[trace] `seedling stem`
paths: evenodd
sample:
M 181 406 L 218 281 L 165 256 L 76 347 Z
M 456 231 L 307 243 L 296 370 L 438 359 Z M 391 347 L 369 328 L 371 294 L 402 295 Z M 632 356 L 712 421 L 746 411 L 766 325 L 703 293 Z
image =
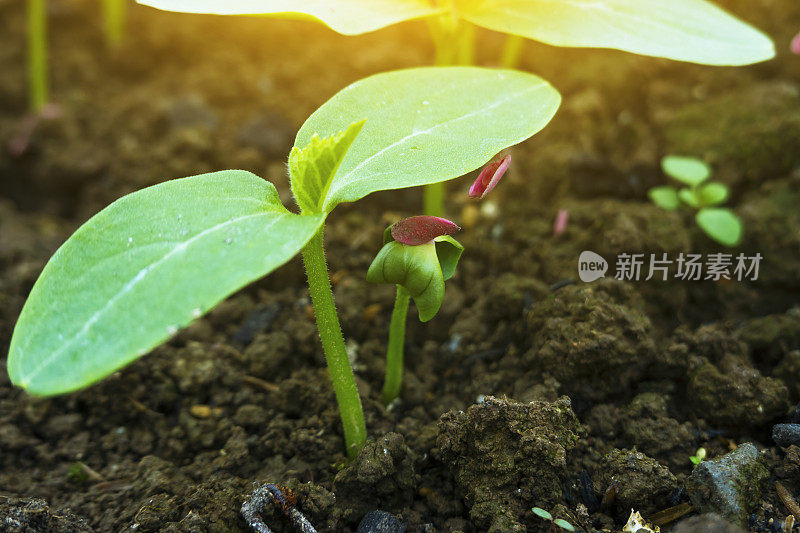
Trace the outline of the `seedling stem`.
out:
M 342 332 L 336 310 L 327 267 L 323 244 L 324 225 L 302 250 L 303 260 L 306 270 L 311 297 L 323 349 L 341 415 L 347 452 L 351 459 L 355 457 L 366 440 L 366 427 L 361 403 L 352 369 L 350 365 Z
M 387 353 L 387 364 L 385 381 L 382 391 L 382 402 L 387 405 L 399 396 L 402 380 L 405 330 L 410 298 L 410 294 L 403 286 L 397 285 L 397 290 L 395 304 L 391 319 Z

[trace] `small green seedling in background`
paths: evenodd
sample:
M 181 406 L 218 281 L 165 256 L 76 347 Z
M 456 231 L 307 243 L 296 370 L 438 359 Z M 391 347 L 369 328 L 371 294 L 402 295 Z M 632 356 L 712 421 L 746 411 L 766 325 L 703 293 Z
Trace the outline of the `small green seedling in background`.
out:
M 28 61 L 29 104 L 31 110 L 38 113 L 49 102 L 49 95 L 47 47 L 47 0 L 27 0 L 27 39 Z M 127 0 L 103 0 L 103 9 L 104 27 L 107 41 L 110 47 L 119 46 L 123 38 L 125 14 Z
M 317 20 L 341 34 L 352 35 L 374 31 L 404 21 L 423 18 L 428 22 L 435 48 L 435 65 L 474 64 L 475 26 L 510 35 L 502 55 L 502 64 L 509 68 L 518 62 L 524 37 L 556 46 L 602 48 L 612 48 L 639 54 L 710 65 L 738 66 L 768 60 L 775 56 L 774 44 L 767 36 L 705 0 L 573 0 L 567 1 L 539 0 L 240 0 L 136 0 L 142 4 L 169 11 L 231 15 L 257 15 Z M 439 216 L 444 214 L 444 183 L 426 185 L 424 199 L 424 214 Z
M 539 507 L 535 507 L 531 509 L 533 513 L 544 520 L 551 522 L 554 531 L 556 526 L 566 531 L 574 532 L 576 531 L 575 527 L 564 519 L 554 519 L 551 513 Z
M 457 178 L 479 167 L 503 149 L 531 137 L 549 122 L 561 102 L 558 93 L 541 78 L 517 71 L 462 67 L 430 67 L 383 73 L 356 82 L 336 94 L 309 117 L 298 133 L 288 161 L 292 192 L 301 214 L 290 213 L 282 204 L 274 185 L 246 171 L 229 170 L 169 181 L 135 192 L 114 202 L 79 228 L 51 258 L 34 286 L 14 329 L 7 362 L 10 381 L 35 395 L 50 396 L 83 389 L 152 350 L 235 291 L 268 274 L 301 252 L 321 341 L 340 410 L 348 456 L 353 457 L 366 440 L 366 429 L 360 400 L 336 312 L 323 247 L 324 224 L 329 213 L 341 202 L 354 202 L 374 192 L 417 186 Z
M 717 207 L 729 198 L 729 190 L 724 184 L 707 181 L 711 174 L 711 169 L 707 164 L 696 158 L 676 156 L 667 156 L 662 159 L 661 167 L 668 176 L 688 186 L 679 189 L 669 186 L 661 186 L 650 189 L 648 195 L 655 205 L 667 210 L 676 210 L 682 205 L 698 210 L 695 216 L 696 223 L 709 237 L 726 246 L 735 246 L 740 242 L 743 229 L 742 222 L 730 209 Z
M 444 296 L 445 282 L 454 275 L 458 261 L 463 251 L 463 246 L 449 235 L 461 229 L 449 220 L 431 216 L 418 216 L 402 220 L 386 229 L 383 238 L 384 244 L 369 268 L 365 279 L 370 282 L 396 285 L 396 300 L 391 319 L 387 353 L 386 377 L 382 391 L 382 401 L 388 405 L 399 396 L 402 380 L 405 327 L 410 298 L 414 299 L 421 322 L 425 322 L 433 318 L 441 306 Z
M 695 455 L 689 457 L 690 461 L 695 465 L 697 465 L 705 459 L 707 453 L 705 448 L 702 447 L 697 450 Z
M 27 0 L 27 31 L 29 94 L 29 104 L 32 111 L 39 112 L 48 101 L 47 40 L 47 23 L 46 0 Z
M 126 17 L 126 4 L 128 0 L 103 0 L 103 10 L 104 28 L 107 42 L 110 47 L 117 47 L 121 45 L 124 37 L 124 29 Z

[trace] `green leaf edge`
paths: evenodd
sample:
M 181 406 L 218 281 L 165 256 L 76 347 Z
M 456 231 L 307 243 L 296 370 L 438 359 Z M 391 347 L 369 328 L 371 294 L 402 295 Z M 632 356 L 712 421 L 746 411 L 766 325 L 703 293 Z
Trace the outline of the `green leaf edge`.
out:
M 111 370 L 90 376 L 81 384 L 55 391 L 38 391 L 31 388 L 29 379 L 20 377 L 20 363 L 15 364 L 14 347 L 18 329 L 25 328 L 28 321 L 35 319 L 25 312 L 28 301 L 36 294 L 38 283 L 56 266 L 53 266 L 58 259 L 79 236 L 88 231 L 87 226 L 96 218 L 120 207 L 119 202 L 128 201 L 133 197 L 159 188 L 176 185 L 174 183 L 197 178 L 234 172 L 243 174 L 268 184 L 272 189 L 278 202 L 277 193 L 272 183 L 250 172 L 242 170 L 225 170 L 170 180 L 138 190 L 119 198 L 104 208 L 84 223 L 74 232 L 67 239 L 50 258 L 38 278 L 27 298 L 13 331 L 6 364 L 9 378 L 13 384 L 20 387 L 33 396 L 50 397 L 78 391 L 98 382 L 143 356 L 162 344 L 168 339 L 169 335 L 151 343 L 148 347 L 125 358 Z M 268 271 L 242 284 L 214 304 L 210 305 L 204 312 L 213 308 L 223 300 L 250 283 L 267 275 L 292 259 L 296 253 Z M 327 214 L 298 215 L 290 212 L 281 204 L 279 210 L 286 214 L 299 217 L 318 218 L 316 232 L 311 232 L 309 237 L 300 249 L 308 242 L 325 222 Z M 196 319 L 196 317 L 183 324 L 178 325 L 184 327 Z
M 670 177 L 687 185 L 694 187 L 707 180 L 711 175 L 711 170 L 710 166 L 699 158 L 688 156 L 683 156 L 669 155 L 662 158 L 661 163 L 661 167 L 664 173 Z M 685 174 L 684 170 L 691 174 Z
M 734 212 L 727 208 L 706 207 L 699 210 L 695 217 L 696 222 L 708 237 L 721 244 L 728 247 L 734 247 L 741 243 L 744 231 L 743 225 L 741 220 Z M 734 239 L 730 240 L 725 238 L 714 232 L 714 226 L 707 223 L 708 221 L 703 217 L 713 212 L 719 213 L 724 212 L 731 216 L 730 220 L 735 222 L 736 226 L 736 234 Z
M 650 189 L 648 192 L 649 199 L 657 206 L 663 209 L 671 211 L 679 208 L 680 204 L 677 191 L 674 187 L 668 186 L 659 186 Z

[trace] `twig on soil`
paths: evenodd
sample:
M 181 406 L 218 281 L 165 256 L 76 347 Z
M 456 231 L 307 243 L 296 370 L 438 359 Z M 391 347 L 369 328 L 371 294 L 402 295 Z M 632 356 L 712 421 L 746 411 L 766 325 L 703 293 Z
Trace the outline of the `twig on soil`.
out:
M 241 512 L 248 525 L 258 533 L 273 533 L 264 522 L 259 514 L 261 510 L 266 508 L 271 502 L 279 507 L 283 513 L 300 533 L 318 533 L 311 524 L 296 508 L 296 498 L 290 490 L 268 483 L 254 490 L 242 505 Z
M 796 520 L 800 521 L 800 506 L 791 494 L 780 482 L 776 481 L 774 486 L 779 497 L 789 512 L 793 515 Z
M 562 288 L 571 285 L 575 284 L 575 280 L 571 278 L 570 278 L 568 279 L 561 280 L 551 285 L 549 288 L 551 292 L 554 292 Z
M 680 518 L 694 510 L 693 506 L 687 503 L 682 503 L 677 505 L 660 511 L 650 516 L 650 520 L 653 524 L 661 527 Z
M 260 388 L 268 392 L 276 392 L 279 390 L 279 386 L 261 379 L 253 376 L 246 375 L 242 377 L 242 381 L 247 384 Z

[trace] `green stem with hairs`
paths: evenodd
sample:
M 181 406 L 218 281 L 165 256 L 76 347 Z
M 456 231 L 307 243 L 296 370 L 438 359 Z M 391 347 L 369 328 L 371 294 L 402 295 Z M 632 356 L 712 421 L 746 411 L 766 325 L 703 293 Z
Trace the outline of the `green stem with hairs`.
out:
M 410 296 L 409 292 L 398 284 L 395 303 L 391 319 L 387 352 L 385 383 L 382 390 L 382 402 L 387 405 L 399 396 L 402 382 L 405 332 L 407 315 L 409 306 Z
M 125 0 L 103 0 L 104 14 L 104 24 L 107 42 L 112 47 L 118 47 L 121 43 L 123 39 L 126 8 Z
M 33 111 L 40 111 L 48 100 L 47 55 L 47 25 L 46 0 L 27 0 L 27 18 L 29 97 L 29 103 Z
M 522 36 L 511 34 L 509 34 L 506 38 L 500 57 L 500 67 L 511 69 L 515 69 L 519 64 L 525 40 Z
M 366 441 L 366 427 L 362 407 L 353 372 L 349 362 L 344 340 L 336 310 L 325 257 L 323 242 L 324 225 L 302 250 L 302 256 L 306 270 L 311 297 L 319 333 L 329 372 L 338 404 L 343 426 L 345 442 L 348 456 L 353 460 Z

